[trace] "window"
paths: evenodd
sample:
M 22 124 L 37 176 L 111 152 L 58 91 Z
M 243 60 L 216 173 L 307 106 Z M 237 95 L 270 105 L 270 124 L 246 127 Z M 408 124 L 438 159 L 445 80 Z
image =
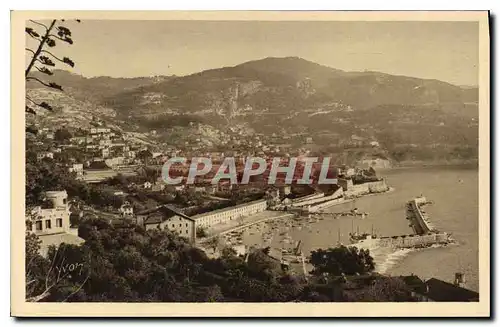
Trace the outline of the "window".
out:
M 46 229 L 50 229 L 51 227 L 51 220 L 46 220 L 45 223 L 45 227 Z
M 186 230 L 186 234 L 188 234 L 188 230 Z
M 62 219 L 60 218 L 59 217 L 56 221 L 56 227 L 62 227 Z
M 37 221 L 36 224 L 36 230 L 41 231 L 42 229 L 42 221 Z
M 182 224 L 179 224 L 179 227 L 182 227 Z
M 188 227 L 188 223 L 186 223 L 186 227 Z

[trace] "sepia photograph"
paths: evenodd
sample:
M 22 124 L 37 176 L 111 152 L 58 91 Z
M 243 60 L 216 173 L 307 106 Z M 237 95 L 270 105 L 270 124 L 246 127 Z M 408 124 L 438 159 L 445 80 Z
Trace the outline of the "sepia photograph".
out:
M 12 16 L 12 296 L 12 314 L 22 316 L 88 315 L 219 316 L 490 316 L 490 201 L 489 12 L 438 12 L 70 12 L 13 11 Z

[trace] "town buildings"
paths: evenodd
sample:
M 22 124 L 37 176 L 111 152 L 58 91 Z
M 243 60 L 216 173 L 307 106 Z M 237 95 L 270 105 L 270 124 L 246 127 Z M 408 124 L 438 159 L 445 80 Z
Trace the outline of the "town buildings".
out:
M 133 217 L 134 212 L 133 208 L 127 200 L 119 209 L 119 211 L 123 218 L 124 217 Z
M 40 160 L 45 159 L 43 158 L 48 158 L 53 159 L 54 157 L 52 152 L 41 152 L 37 153 L 37 159 Z

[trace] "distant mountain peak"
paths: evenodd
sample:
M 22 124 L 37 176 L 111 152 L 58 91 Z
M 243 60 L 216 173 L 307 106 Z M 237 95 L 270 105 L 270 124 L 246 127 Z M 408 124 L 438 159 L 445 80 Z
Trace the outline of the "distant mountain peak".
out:
M 244 63 L 240 64 L 234 67 L 244 66 L 269 65 L 296 65 L 300 67 L 314 67 L 318 69 L 327 69 L 339 72 L 343 72 L 341 70 L 335 69 L 331 67 L 322 65 L 312 61 L 296 56 L 274 57 L 270 56 L 265 58 L 248 61 Z

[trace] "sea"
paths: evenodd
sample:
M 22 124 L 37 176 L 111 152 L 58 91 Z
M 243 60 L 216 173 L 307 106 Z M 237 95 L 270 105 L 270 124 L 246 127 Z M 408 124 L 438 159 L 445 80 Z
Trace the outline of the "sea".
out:
M 350 219 L 339 226 L 342 241 L 347 243 L 349 229 L 361 232 L 374 232 L 379 236 L 388 236 L 414 233 L 405 218 L 405 203 L 414 197 L 423 195 L 434 203 L 425 207 L 431 222 L 437 229 L 451 234 L 453 239 L 458 242 L 454 245 L 423 249 L 404 249 L 372 248 L 371 252 L 377 264 L 376 271 L 393 275 L 405 275 L 413 273 L 425 279 L 435 277 L 452 283 L 457 272 L 464 273 L 467 288 L 478 291 L 479 287 L 478 224 L 478 168 L 449 167 L 405 168 L 389 170 L 382 172 L 389 186 L 395 188 L 391 193 L 362 197 L 351 203 L 329 208 L 333 213 L 356 207 L 358 211 L 369 213 L 365 219 Z M 318 246 L 313 241 L 308 246 Z
M 262 244 L 262 235 L 271 247 L 278 248 L 290 247 L 300 241 L 303 253 L 308 254 L 313 250 L 320 248 L 324 249 L 341 244 L 349 245 L 349 233 L 355 232 L 364 233 L 373 233 L 379 236 L 393 236 L 413 233 L 405 214 L 405 203 L 415 197 L 422 195 L 434 203 L 424 207 L 433 226 L 437 229 L 450 234 L 457 244 L 420 249 L 400 249 L 368 245 L 369 250 L 376 263 L 376 271 L 394 276 L 415 274 L 423 279 L 436 278 L 453 283 L 456 272 L 464 273 L 467 288 L 478 291 L 479 287 L 478 224 L 478 168 L 447 166 L 445 167 L 398 168 L 383 171 L 379 173 L 393 190 L 387 193 L 364 196 L 353 201 L 331 207 L 324 210 L 333 213 L 347 212 L 355 208 L 361 213 L 365 213 L 365 218 L 345 216 L 334 219 L 334 215 L 311 216 L 305 221 L 284 220 L 271 222 L 250 228 L 244 232 L 243 239 L 247 245 Z

